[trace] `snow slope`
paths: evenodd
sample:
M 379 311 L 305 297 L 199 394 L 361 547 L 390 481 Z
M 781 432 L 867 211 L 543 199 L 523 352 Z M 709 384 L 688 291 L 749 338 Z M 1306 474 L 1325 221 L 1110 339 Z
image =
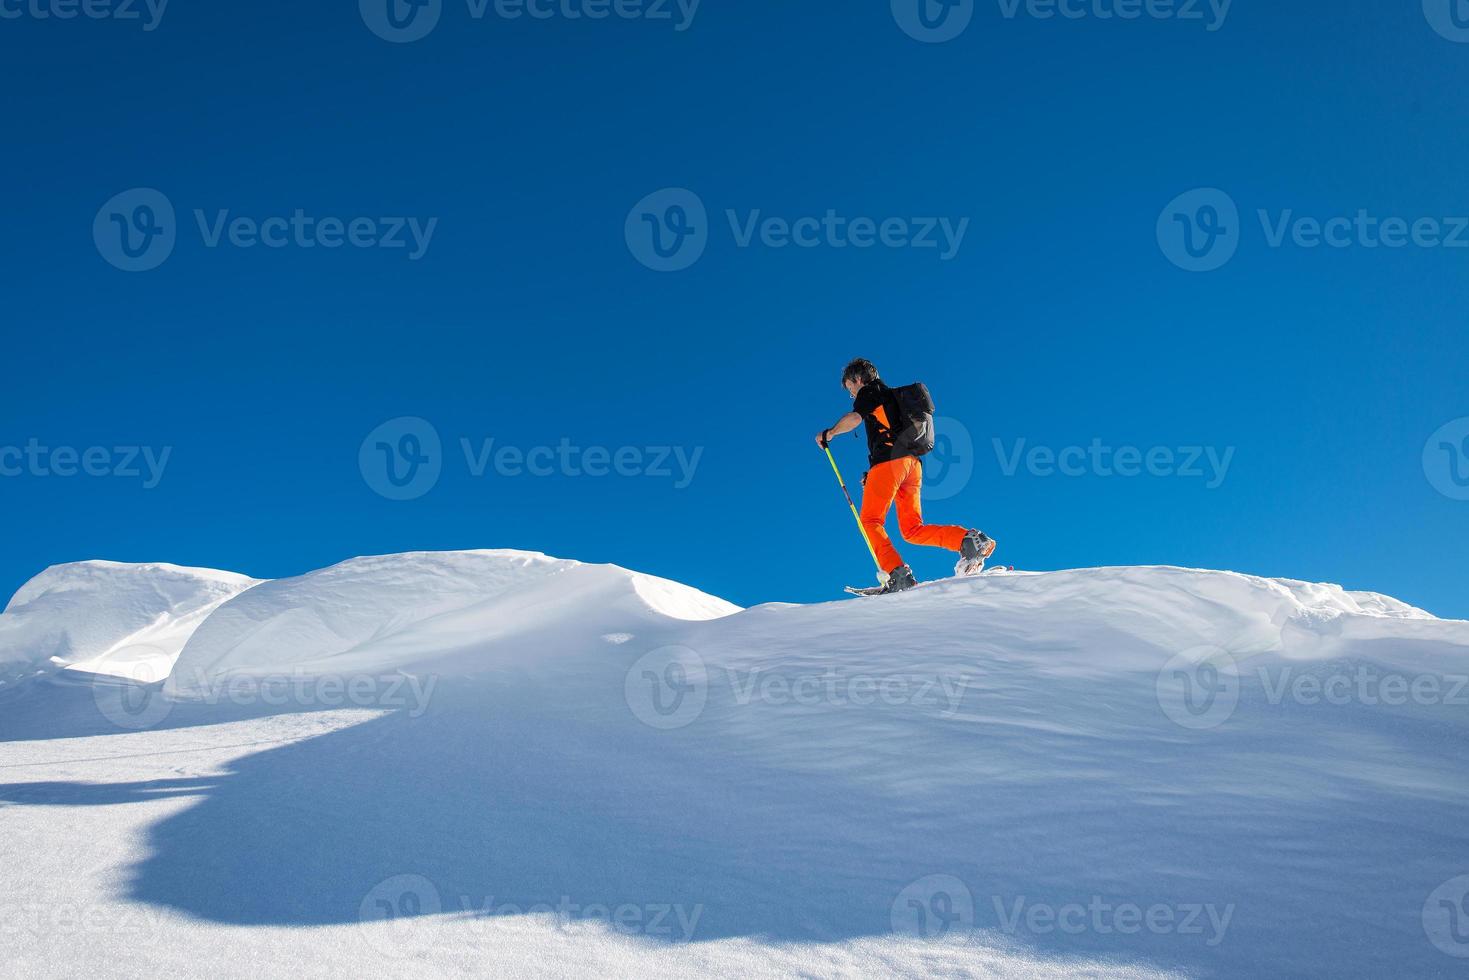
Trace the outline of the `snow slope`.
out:
M 620 569 L 506 551 L 378 556 L 238 591 L 193 629 L 166 684 L 140 688 L 147 727 L 124 723 L 90 687 L 51 675 L 14 688 L 1 703 L 0 864 L 19 883 L 6 956 L 20 974 L 350 975 L 871 976 L 1463 976 L 1469 959 L 1469 623 L 1444 621 L 1387 597 L 1330 586 L 1179 568 L 1101 568 L 942 582 L 895 597 L 739 609 L 683 586 Z M 100 600 L 62 608 L 50 620 L 16 598 L 30 634 L 54 651 L 54 636 L 91 636 Z M 22 635 L 4 614 L 0 637 Z

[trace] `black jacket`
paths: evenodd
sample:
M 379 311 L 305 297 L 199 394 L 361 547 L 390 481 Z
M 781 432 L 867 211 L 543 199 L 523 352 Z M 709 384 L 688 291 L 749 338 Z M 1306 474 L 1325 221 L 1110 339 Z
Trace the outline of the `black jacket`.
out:
M 865 384 L 854 399 L 853 410 L 862 416 L 865 424 L 868 443 L 869 464 L 873 465 L 911 454 L 894 450 L 894 426 L 898 424 L 900 416 L 896 395 L 880 378 Z

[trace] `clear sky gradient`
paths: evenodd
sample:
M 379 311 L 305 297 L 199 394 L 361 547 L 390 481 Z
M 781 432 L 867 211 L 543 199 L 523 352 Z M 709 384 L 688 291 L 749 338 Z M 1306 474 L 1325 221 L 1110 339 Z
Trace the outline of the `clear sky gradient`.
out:
M 871 580 L 872 566 L 813 434 L 848 410 L 839 370 L 852 355 L 873 358 L 889 382 L 926 381 L 940 407 L 947 442 L 930 465 L 930 520 L 978 525 L 1000 540 L 998 559 L 1028 569 L 1163 562 L 1331 582 L 1392 594 L 1444 616 L 1469 617 L 1464 560 L 1469 524 L 1469 268 L 1469 185 L 1469 12 L 1444 4 L 1292 2 L 1166 5 L 1125 20 L 1112 0 L 1052 8 L 992 0 L 918 17 L 916 2 L 721 0 L 590 19 L 588 0 L 564 0 L 540 18 L 448 0 L 418 10 L 349 3 L 168 4 L 159 16 L 55 18 L 56 0 L 3 0 L 0 41 L 5 146 L 0 370 L 0 591 L 7 595 L 48 564 L 90 558 L 206 565 L 279 578 L 359 555 L 422 549 L 517 547 L 663 574 L 741 603 L 821 600 Z M 904 548 L 920 578 L 948 574 L 951 556 Z M 864 455 L 855 436 L 836 445 L 854 492 Z

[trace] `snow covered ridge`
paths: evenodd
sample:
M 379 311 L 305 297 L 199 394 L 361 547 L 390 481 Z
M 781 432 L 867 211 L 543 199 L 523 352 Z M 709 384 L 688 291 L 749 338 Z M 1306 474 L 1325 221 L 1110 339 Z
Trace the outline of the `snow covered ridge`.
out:
M 61 669 L 148 684 L 164 680 L 168 697 L 218 697 L 220 685 L 247 678 L 372 677 L 403 671 L 423 661 L 443 661 L 464 648 L 512 638 L 533 643 L 536 631 L 552 631 L 568 615 L 583 623 L 615 612 L 628 622 L 707 619 L 737 613 L 738 607 L 674 582 L 618 568 L 554 559 L 538 553 L 502 550 L 407 554 L 357 558 L 294 578 L 266 582 L 229 572 L 166 565 L 88 561 L 51 567 L 20 588 L 0 619 L 0 685 Z
M 311 677 L 379 677 L 405 671 L 464 673 L 520 665 L 527 651 L 576 639 L 591 643 L 615 629 L 639 632 L 655 622 L 702 620 L 733 614 L 738 607 L 670 581 L 608 565 L 590 565 L 528 552 L 500 550 L 407 554 L 353 559 L 300 577 L 262 583 L 214 612 L 196 630 L 170 675 L 164 693 L 176 697 L 203 697 L 225 685 L 250 678 Z
M 169 698 L 218 699 L 225 688 L 254 681 L 468 674 L 523 668 L 527 651 L 606 646 L 657 635 L 698 649 L 698 664 L 681 653 L 649 652 L 658 667 L 740 667 L 770 634 L 839 616 L 843 628 L 880 634 L 894 629 L 908 637 L 920 626 L 923 646 L 984 643 L 1051 675 L 1090 676 L 1123 670 L 1189 674 L 1189 684 L 1226 684 L 1266 664 L 1362 657 L 1395 670 L 1442 673 L 1469 649 L 1469 624 L 1444 621 L 1390 597 L 1321 584 L 1173 567 L 1124 567 L 1018 574 L 931 583 L 911 593 L 855 605 L 763 606 L 749 612 L 687 586 L 609 565 L 591 565 L 511 549 L 361 557 L 286 580 L 262 581 L 229 572 L 96 561 L 51 567 L 23 586 L 0 617 L 0 681 L 60 669 L 151 683 L 167 678 L 162 692 Z M 889 670 L 902 668 L 916 645 L 895 641 Z M 964 625 L 982 620 L 980 633 Z
M 255 579 L 229 572 L 162 564 L 128 564 L 106 561 L 89 561 L 51 566 L 25 584 L 10 601 L 0 619 L 0 688 L 31 675 L 65 667 L 126 677 L 146 683 L 162 680 L 194 630 L 221 604 L 257 583 Z
M 1277 711 L 1294 706 L 1411 706 L 1469 716 L 1469 622 L 1444 620 L 1390 597 L 1328 585 L 1207 570 L 1158 566 L 1094 568 L 1044 573 L 1014 573 L 932 582 L 904 594 L 837 605 L 763 606 L 685 631 L 684 645 L 649 651 L 635 668 L 645 677 L 682 676 L 686 695 L 673 711 L 674 680 L 628 688 L 629 703 L 654 728 L 688 725 L 717 703 L 859 703 L 858 697 L 922 704 L 944 717 L 960 716 L 995 665 L 1026 672 L 1026 684 L 1132 685 L 1134 676 L 1148 681 L 1154 703 L 1147 710 L 1187 730 L 1224 726 L 1243 704 Z M 793 676 L 786 665 L 812 656 L 809 640 L 784 640 L 821 635 L 823 647 L 854 651 L 822 661 L 839 666 L 840 678 L 812 669 Z

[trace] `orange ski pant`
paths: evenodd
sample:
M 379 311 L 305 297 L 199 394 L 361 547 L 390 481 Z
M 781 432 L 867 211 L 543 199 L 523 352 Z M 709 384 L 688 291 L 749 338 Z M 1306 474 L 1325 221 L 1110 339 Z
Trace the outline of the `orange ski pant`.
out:
M 862 495 L 861 523 L 884 571 L 890 572 L 904 563 L 885 531 L 886 517 L 891 506 L 896 499 L 900 533 L 903 539 L 911 544 L 935 546 L 958 552 L 967 529 L 957 526 L 928 525 L 923 522 L 920 498 L 922 478 L 922 463 L 917 457 L 905 457 L 874 465 L 867 474 Z

